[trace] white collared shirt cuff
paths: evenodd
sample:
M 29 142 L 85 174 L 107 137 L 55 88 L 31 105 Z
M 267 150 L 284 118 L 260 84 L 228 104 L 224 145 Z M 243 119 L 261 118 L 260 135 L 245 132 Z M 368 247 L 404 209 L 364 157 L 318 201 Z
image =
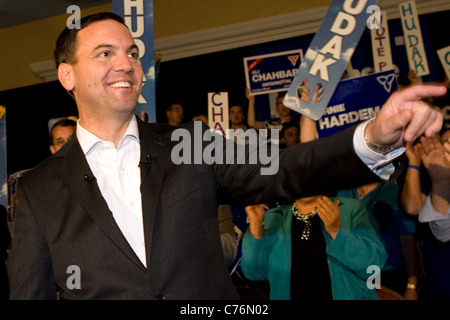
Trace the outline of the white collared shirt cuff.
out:
M 395 150 L 384 155 L 376 152 L 370 149 L 367 145 L 364 139 L 364 135 L 365 129 L 370 120 L 364 122 L 359 124 L 356 129 L 354 135 L 353 140 L 355 151 L 362 161 L 376 174 L 382 179 L 387 181 L 395 170 L 395 168 L 392 161 L 406 151 L 404 146 Z
M 428 196 L 425 204 L 421 210 L 418 217 L 418 220 L 423 223 L 428 222 L 444 220 L 449 220 L 450 222 L 450 208 L 445 215 L 442 214 L 435 210 L 432 205 L 430 196 Z

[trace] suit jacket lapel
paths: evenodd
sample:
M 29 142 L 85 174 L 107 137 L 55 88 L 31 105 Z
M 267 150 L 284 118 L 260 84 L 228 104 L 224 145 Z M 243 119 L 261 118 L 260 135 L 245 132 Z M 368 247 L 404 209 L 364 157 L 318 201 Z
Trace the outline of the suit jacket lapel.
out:
M 86 212 L 91 216 L 93 220 L 118 248 L 145 272 L 145 267 L 141 262 L 121 232 L 113 217 L 112 213 L 109 209 L 106 202 L 101 194 L 100 190 L 77 139 L 74 137 L 63 150 L 55 155 L 57 158 L 61 158 L 56 169 L 62 178 L 69 187 L 75 197 Z
M 141 160 L 140 164 L 141 170 L 141 193 L 143 213 L 144 232 L 145 236 L 147 262 L 147 266 L 150 266 L 150 261 L 156 214 L 164 180 L 170 160 L 171 141 L 163 135 L 158 135 L 158 125 L 147 125 L 139 120 L 138 124 L 141 148 Z

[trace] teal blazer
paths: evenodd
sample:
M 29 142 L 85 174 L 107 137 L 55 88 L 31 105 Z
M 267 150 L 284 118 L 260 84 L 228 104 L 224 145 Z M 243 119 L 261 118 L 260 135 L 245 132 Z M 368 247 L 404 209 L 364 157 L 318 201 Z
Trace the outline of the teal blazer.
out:
M 340 227 L 335 241 L 327 234 L 321 221 L 322 229 L 326 244 L 326 250 L 331 280 L 333 300 L 350 300 L 379 299 L 375 289 L 369 289 L 367 283 L 368 277 L 374 278 L 375 273 L 367 267 L 374 265 L 382 269 L 388 257 L 370 222 L 367 210 L 360 200 L 340 197 L 334 197 L 331 201 L 340 200 Z M 242 254 L 241 267 L 244 274 L 249 280 L 262 281 L 268 280 L 270 285 L 270 300 L 290 300 L 290 285 L 291 239 L 291 228 L 292 220 L 291 205 L 283 205 L 266 212 L 264 223 L 264 237 L 256 240 L 247 230 L 244 235 L 242 245 Z

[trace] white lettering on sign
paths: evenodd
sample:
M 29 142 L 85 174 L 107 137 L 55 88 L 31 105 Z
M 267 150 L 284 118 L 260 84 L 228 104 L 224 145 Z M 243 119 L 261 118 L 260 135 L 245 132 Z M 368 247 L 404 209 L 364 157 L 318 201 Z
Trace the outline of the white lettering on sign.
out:
M 335 20 L 332 25 L 330 31 L 335 34 L 319 51 L 316 56 L 308 73 L 315 77 L 320 72 L 320 78 L 324 81 L 329 81 L 328 67 L 336 62 L 340 59 L 342 46 L 343 37 L 352 33 L 355 29 L 357 23 L 354 15 L 360 14 L 366 6 L 367 0 L 357 1 L 355 6 L 353 0 L 346 0 L 343 5 L 343 10 L 338 13 Z
M 144 4 L 143 0 L 123 0 L 124 6 L 124 19 L 125 23 L 129 28 L 136 45 L 139 50 L 139 54 L 140 58 L 144 57 L 146 51 L 145 42 L 138 38 L 143 36 L 145 32 L 144 13 Z M 142 94 L 142 89 L 141 93 L 138 99 L 138 104 L 146 104 L 147 100 Z M 142 88 L 146 83 L 146 78 L 144 74 Z
M 368 120 L 374 117 L 378 114 L 380 110 L 380 105 L 375 107 L 363 108 L 356 111 L 352 111 L 345 113 L 341 113 L 336 115 L 328 116 L 330 117 L 325 116 L 319 119 L 319 126 L 320 130 L 330 129 L 334 127 L 338 127 L 351 124 L 356 123 L 363 121 Z M 331 114 L 335 112 L 335 110 L 327 108 L 326 114 Z M 336 106 L 331 108 L 337 108 L 345 110 L 345 106 L 341 105 Z

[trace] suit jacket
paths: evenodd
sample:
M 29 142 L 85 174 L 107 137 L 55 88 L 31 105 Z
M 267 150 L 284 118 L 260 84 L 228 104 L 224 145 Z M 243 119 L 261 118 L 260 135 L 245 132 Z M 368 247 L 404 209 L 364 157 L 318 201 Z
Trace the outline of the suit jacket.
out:
M 230 277 L 222 254 L 217 216 L 217 205 L 223 203 L 250 204 L 266 202 L 288 203 L 301 196 L 320 193 L 374 181 L 378 179 L 353 151 L 353 129 L 314 142 L 292 147 L 280 152 L 278 173 L 274 175 L 260 175 L 261 164 L 174 164 L 171 160 L 172 148 L 179 142 L 170 140 L 174 128 L 168 125 L 144 123 L 138 120 L 141 150 L 141 189 L 147 261 L 147 269 L 140 261 L 120 231 L 96 183 L 76 136 L 59 151 L 22 177 L 18 185 L 18 207 L 15 224 L 15 232 L 8 264 L 12 299 L 55 299 L 58 291 L 61 299 L 239 299 Z M 184 127 L 194 138 L 194 126 L 192 122 Z M 80 288 L 73 288 L 73 280 L 79 280 Z M 200 143 L 204 147 L 216 142 L 214 141 Z M 79 267 L 77 275 L 71 266 Z

